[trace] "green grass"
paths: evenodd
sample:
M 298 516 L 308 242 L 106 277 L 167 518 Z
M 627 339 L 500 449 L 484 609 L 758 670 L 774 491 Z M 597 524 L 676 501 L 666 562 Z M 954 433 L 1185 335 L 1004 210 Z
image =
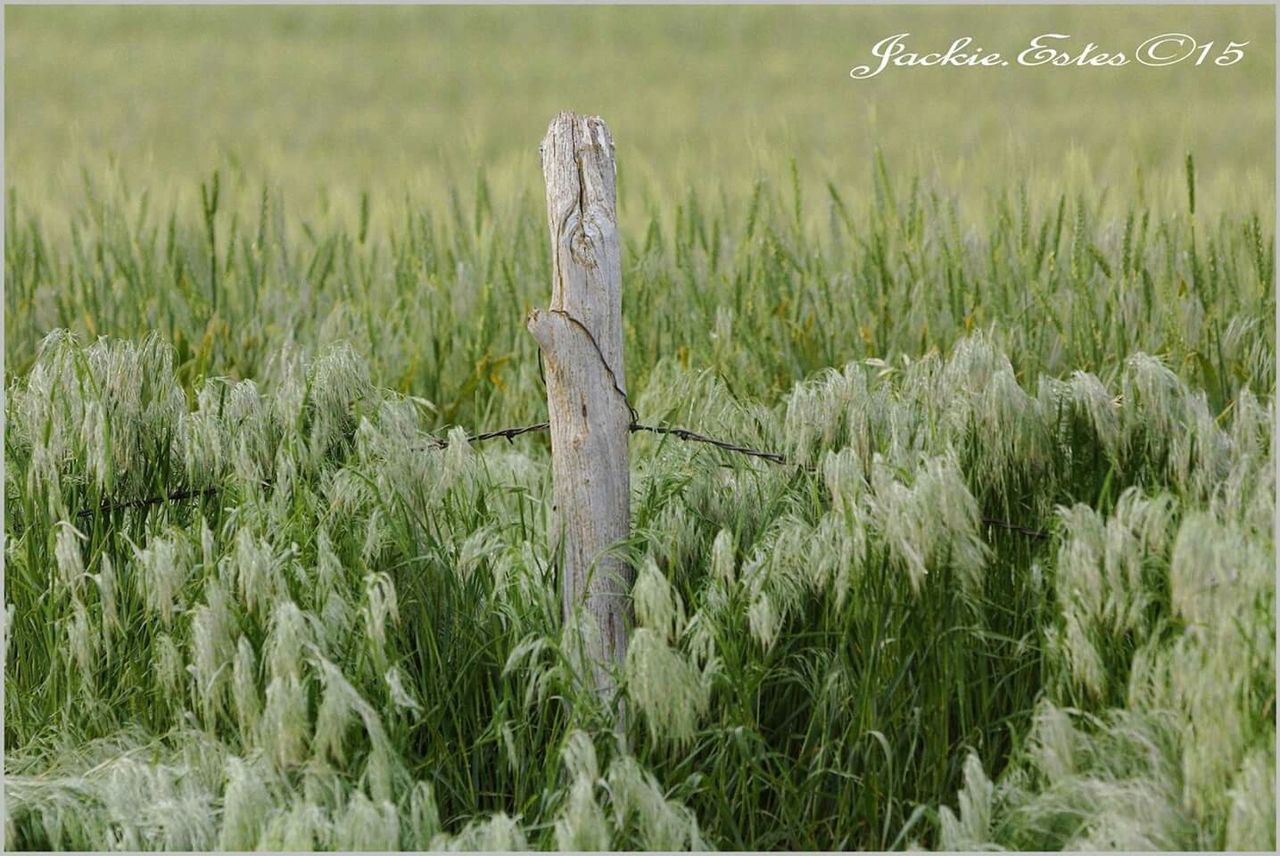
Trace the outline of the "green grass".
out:
M 1273 61 L 1267 9 L 1183 10 L 1186 26 L 1220 39 L 1261 32 L 1249 64 L 1226 76 L 1134 69 L 1132 78 L 956 75 L 953 97 L 904 121 L 864 122 L 938 90 L 938 77 L 912 71 L 862 90 L 845 76 L 872 32 L 991 33 L 991 42 L 1056 29 L 1031 10 L 897 10 L 769 9 L 391 10 L 6 10 L 5 842 L 10 848 L 679 849 L 1275 848 Z M 786 454 L 794 468 L 640 433 L 632 437 L 632 537 L 618 547 L 637 569 L 637 630 L 620 675 L 630 710 L 622 742 L 574 658 L 546 534 L 551 483 L 546 436 L 468 446 L 464 433 L 546 418 L 537 354 L 521 321 L 550 294 L 545 218 L 533 149 L 554 111 L 596 100 L 619 141 L 627 384 L 639 416 Z M 1159 10 L 1069 9 L 1063 24 L 1096 40 L 1169 29 Z M 588 74 L 559 62 L 571 36 L 592 35 Z M 961 122 L 986 93 L 1011 100 Z M 976 142 L 1008 133 L 1007 161 Z M 113 91 L 135 112 L 97 107 Z M 1036 103 L 1035 122 L 1007 119 Z

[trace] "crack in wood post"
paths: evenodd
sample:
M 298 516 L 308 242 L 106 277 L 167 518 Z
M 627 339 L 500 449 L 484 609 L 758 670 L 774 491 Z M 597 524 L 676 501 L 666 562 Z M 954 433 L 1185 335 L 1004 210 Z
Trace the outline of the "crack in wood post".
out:
M 622 352 L 620 249 L 616 223 L 616 172 L 612 141 L 605 123 L 600 119 L 562 112 L 552 120 L 541 147 L 552 255 L 552 295 L 549 310 L 532 310 L 526 325 L 538 343 L 545 370 L 552 451 L 554 510 L 551 530 L 553 551 L 562 556 L 562 613 L 567 626 L 580 616 L 589 627 L 580 640 L 590 678 L 605 705 L 613 703 L 617 688 L 613 672 L 622 665 L 633 620 L 630 594 L 635 572 L 610 549 L 630 535 L 628 435 L 635 418 L 625 391 Z

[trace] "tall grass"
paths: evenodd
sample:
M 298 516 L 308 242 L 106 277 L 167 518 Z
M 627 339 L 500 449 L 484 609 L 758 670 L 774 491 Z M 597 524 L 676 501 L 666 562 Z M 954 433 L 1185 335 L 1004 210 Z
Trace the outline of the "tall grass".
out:
M 17 848 L 654 848 L 1274 847 L 1274 250 L 1268 221 L 1253 215 L 1158 214 L 1139 206 L 1105 220 L 1093 196 L 1040 200 L 1017 188 L 968 223 L 941 189 L 896 178 L 882 159 L 868 204 L 761 183 L 743 210 L 696 197 L 626 240 L 624 318 L 633 400 L 641 416 L 783 452 L 798 468 L 642 434 L 632 440 L 633 536 L 618 547 L 637 568 L 635 633 L 620 676 L 631 715 L 620 738 L 569 644 L 546 538 L 550 471 L 545 437 L 469 447 L 463 430 L 542 418 L 537 355 L 517 321 L 546 295 L 545 227 L 530 201 L 497 202 L 485 183 L 445 214 L 406 208 L 396 230 L 294 223 L 269 191 L 252 222 L 227 213 L 229 186 L 211 176 L 201 211 L 157 215 L 142 197 L 89 186 L 66 247 L 46 235 L 11 191 L 6 248 L 6 843 Z

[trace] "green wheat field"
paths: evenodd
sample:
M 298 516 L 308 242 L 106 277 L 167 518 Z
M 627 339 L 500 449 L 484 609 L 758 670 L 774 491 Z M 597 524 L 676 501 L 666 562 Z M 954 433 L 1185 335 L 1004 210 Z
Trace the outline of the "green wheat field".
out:
M 1272 7 L 911 7 L 219 8 L 5 8 L 4 392 L 4 845 L 10 849 L 1275 849 L 1275 15 Z M 784 454 L 794 467 L 645 433 L 631 436 L 632 536 L 616 547 L 636 570 L 632 643 L 617 673 L 628 711 L 622 734 L 571 651 L 548 534 L 552 475 L 546 434 L 469 444 L 467 434 L 545 420 L 545 389 L 525 314 L 551 296 L 549 244 L 537 143 L 559 110 L 600 113 L 617 142 L 627 388 L 640 418 Z M 865 82 L 848 77 L 878 39 L 902 31 L 930 51 L 964 35 L 1009 54 L 1046 31 L 1120 51 L 1165 31 L 1250 44 L 1233 67 L 894 69 Z

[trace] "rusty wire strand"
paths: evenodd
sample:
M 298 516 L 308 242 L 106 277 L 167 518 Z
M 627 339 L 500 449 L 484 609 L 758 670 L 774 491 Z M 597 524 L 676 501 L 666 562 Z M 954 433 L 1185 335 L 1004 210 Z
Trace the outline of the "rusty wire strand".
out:
M 815 466 L 791 461 L 782 453 L 754 448 L 729 441 L 717 439 L 685 428 L 642 424 L 619 376 L 608 363 L 593 333 L 588 326 L 568 312 L 558 309 L 547 310 L 564 318 L 586 334 L 618 394 L 627 408 L 630 418 L 627 428 L 630 433 L 643 432 L 675 437 L 684 441 L 701 443 L 734 453 L 754 457 L 782 466 L 792 466 L 809 473 L 815 472 Z M 101 512 L 110 512 L 124 509 L 146 507 L 167 502 L 177 502 L 205 497 L 218 493 L 216 486 L 202 489 L 187 489 L 164 495 L 133 500 L 115 504 L 103 504 L 97 508 L 81 510 L 76 516 L 83 518 Z M 549 421 L 466 435 L 468 444 L 504 438 L 509 442 L 522 435 L 550 431 Z M 1039 540 L 1049 540 L 1051 533 L 983 515 L 982 520 L 984 524 Z M 448 447 L 449 439 L 430 436 L 428 440 L 430 448 L 443 449 Z M 542 355 L 539 349 L 540 371 Z
M 791 466 L 811 474 L 817 469 L 812 465 L 791 461 L 783 453 L 758 449 L 729 441 L 715 438 L 684 428 L 641 423 L 620 378 L 609 365 L 593 333 L 586 325 L 569 313 L 558 309 L 548 310 L 565 318 L 587 335 L 630 415 L 628 432 L 643 432 L 675 437 L 684 441 L 701 443 L 734 453 L 758 458 L 780 466 Z M 210 497 L 220 492 L 220 488 L 211 486 L 201 489 L 185 489 L 166 494 L 114 503 L 106 503 L 77 512 L 77 518 L 86 518 L 96 514 Z M 509 442 L 522 435 L 550 431 L 549 420 L 536 423 L 467 435 L 465 439 L 469 444 L 504 438 Z M 982 524 L 1040 540 L 1049 540 L 1051 533 L 983 515 Z M 449 439 L 428 435 L 428 447 L 439 450 L 449 447 Z M 541 371 L 541 351 L 539 351 L 539 366 Z
M 754 457 L 782 466 L 792 466 L 809 473 L 815 472 L 815 466 L 791 461 L 781 453 L 758 449 L 705 435 L 683 428 L 643 424 L 633 420 L 627 427 L 630 432 L 644 432 L 675 437 L 684 441 L 702 443 L 727 451 Z M 142 508 L 160 504 L 206 498 L 221 492 L 219 487 L 209 487 L 201 489 L 185 489 L 162 495 L 142 498 L 115 503 L 104 503 L 99 506 L 80 510 L 76 517 L 86 518 L 98 513 L 106 513 L 135 508 Z M 467 443 L 483 442 L 495 439 L 505 439 L 509 442 L 522 435 L 549 431 L 549 422 L 542 422 L 467 435 Z M 1052 536 L 1049 532 L 983 515 L 981 523 L 1038 540 L 1047 540 Z M 428 441 L 431 449 L 443 449 L 449 446 L 448 439 L 431 436 Z

